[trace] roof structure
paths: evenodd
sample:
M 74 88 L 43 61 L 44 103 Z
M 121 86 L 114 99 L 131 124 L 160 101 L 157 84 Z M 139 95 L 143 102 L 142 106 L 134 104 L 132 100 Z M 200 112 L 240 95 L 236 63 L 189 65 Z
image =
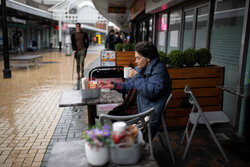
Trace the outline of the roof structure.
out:
M 91 0 L 66 0 L 64 1 L 59 3 L 55 5 L 48 9 L 50 10 L 48 11 L 52 11 L 53 15 L 53 18 L 57 20 L 60 20 L 64 22 L 73 23 L 78 21 L 78 15 L 80 10 L 83 6 L 84 5 L 80 5 L 85 3 L 83 2 L 91 2 Z M 96 20 L 96 18 L 92 17 L 91 17 L 87 19 L 91 19 Z M 87 7 L 91 8 L 91 6 L 87 5 L 86 5 L 84 7 L 88 6 Z

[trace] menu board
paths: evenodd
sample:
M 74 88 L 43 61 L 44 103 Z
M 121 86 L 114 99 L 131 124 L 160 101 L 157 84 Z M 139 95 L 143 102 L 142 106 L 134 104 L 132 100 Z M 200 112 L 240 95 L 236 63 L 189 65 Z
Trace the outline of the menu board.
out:
M 101 66 L 115 66 L 116 64 L 116 62 L 115 51 L 106 50 L 102 50 L 101 53 Z

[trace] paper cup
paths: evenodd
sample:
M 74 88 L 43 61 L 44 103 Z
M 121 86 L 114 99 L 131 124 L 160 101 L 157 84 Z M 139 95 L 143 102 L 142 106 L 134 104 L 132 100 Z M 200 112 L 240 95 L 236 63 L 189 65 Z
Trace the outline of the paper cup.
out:
M 129 74 L 131 69 L 133 68 L 130 67 L 124 67 L 124 78 L 129 78 Z

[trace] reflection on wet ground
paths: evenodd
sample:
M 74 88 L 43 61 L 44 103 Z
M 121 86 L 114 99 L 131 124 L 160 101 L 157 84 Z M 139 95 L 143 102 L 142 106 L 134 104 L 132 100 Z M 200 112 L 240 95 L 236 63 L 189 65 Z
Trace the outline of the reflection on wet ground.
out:
M 63 111 L 63 109 L 58 106 L 62 91 L 72 89 L 76 81 L 76 72 L 74 75 L 74 80 L 72 80 L 72 76 L 73 56 L 67 56 L 63 53 L 55 52 L 43 53 L 43 62 L 57 62 L 55 63 L 44 63 L 36 68 L 31 66 L 30 70 L 23 68 L 16 68 L 12 70 L 12 79 L 3 79 L 3 73 L 0 74 L 0 165 L 28 166 L 35 165 L 40 166 L 42 160 L 48 144 L 52 136 Z M 88 54 L 85 63 L 85 67 L 87 67 L 89 63 L 99 56 L 99 48 L 95 49 L 94 55 Z M 4 68 L 3 61 L 0 61 L 0 69 Z

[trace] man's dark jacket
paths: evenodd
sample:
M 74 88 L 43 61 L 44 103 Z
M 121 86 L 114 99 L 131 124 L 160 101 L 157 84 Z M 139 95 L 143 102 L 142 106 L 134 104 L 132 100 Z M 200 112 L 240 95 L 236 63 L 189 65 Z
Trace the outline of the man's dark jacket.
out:
M 89 45 L 89 41 L 88 34 L 85 32 L 81 31 L 82 34 L 83 32 L 83 41 L 84 47 L 87 51 Z M 72 49 L 75 51 L 77 51 L 76 41 L 75 38 L 75 33 L 77 32 L 75 32 L 71 35 Z

